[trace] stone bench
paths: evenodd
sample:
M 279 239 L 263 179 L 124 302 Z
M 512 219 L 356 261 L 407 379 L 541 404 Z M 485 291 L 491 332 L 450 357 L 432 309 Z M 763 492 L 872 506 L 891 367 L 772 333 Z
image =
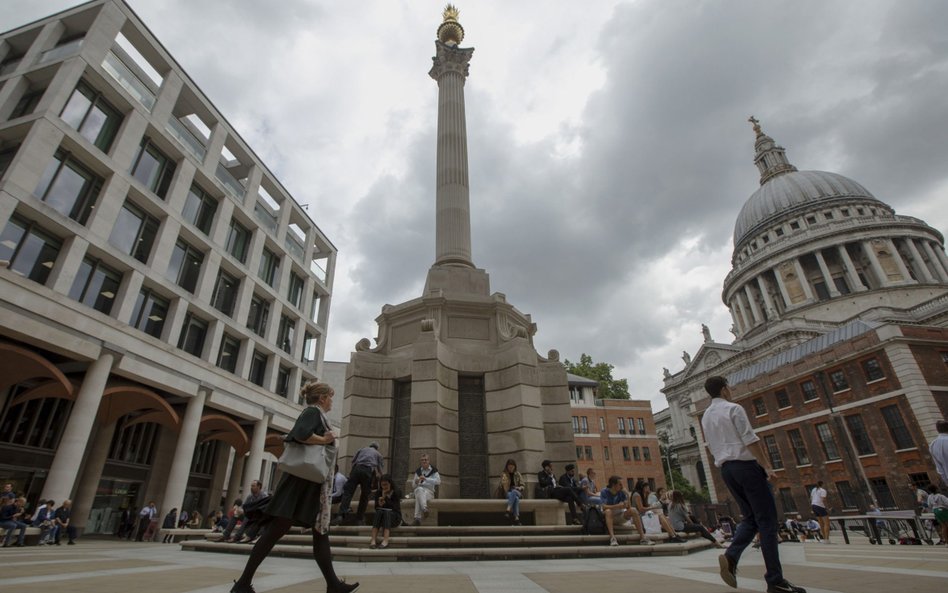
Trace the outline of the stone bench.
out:
M 41 529 L 37 527 L 30 527 L 28 526 L 25 531 L 25 537 L 24 539 L 25 545 L 34 545 L 38 544 L 41 533 Z M 6 537 L 6 530 L 0 527 L 0 543 L 2 543 L 2 539 Z M 15 529 L 13 539 L 11 545 L 15 545 L 15 541 L 18 536 L 16 534 L 18 530 Z
M 428 504 L 429 517 L 426 522 L 430 522 L 435 525 L 449 525 L 460 515 L 470 516 L 477 515 L 478 524 L 504 523 L 503 513 L 506 509 L 506 500 L 500 499 L 433 499 Z M 520 503 L 521 520 L 532 518 L 534 525 L 566 525 L 567 504 L 554 499 L 523 499 Z M 410 498 L 403 501 L 403 514 L 411 514 L 406 512 L 406 503 L 414 504 Z
M 155 539 L 161 538 L 162 542 L 166 535 L 171 535 L 170 543 L 174 543 L 175 539 L 179 536 L 186 540 L 197 538 L 203 539 L 214 531 L 210 529 L 173 528 L 172 529 L 161 528 L 159 531 Z

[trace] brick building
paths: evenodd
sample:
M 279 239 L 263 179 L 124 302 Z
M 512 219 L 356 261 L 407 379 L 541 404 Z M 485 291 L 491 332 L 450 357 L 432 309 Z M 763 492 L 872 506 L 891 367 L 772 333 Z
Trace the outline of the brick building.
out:
M 638 479 L 645 479 L 653 489 L 665 485 L 665 481 L 658 439 L 649 400 L 628 400 L 596 399 L 595 394 L 597 385 L 596 381 L 569 374 L 570 402 L 577 463 L 581 474 L 591 467 L 597 472 L 599 486 L 604 488 L 609 477 L 615 475 L 622 477 L 630 491 Z

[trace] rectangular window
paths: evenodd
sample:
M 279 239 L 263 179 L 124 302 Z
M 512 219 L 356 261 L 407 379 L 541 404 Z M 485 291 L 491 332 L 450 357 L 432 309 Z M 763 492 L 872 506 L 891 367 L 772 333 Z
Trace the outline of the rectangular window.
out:
M 579 419 L 577 416 L 573 416 L 572 419 L 573 434 L 577 434 L 580 432 L 579 425 Z
M 247 327 L 261 337 L 265 337 L 266 328 L 270 309 L 270 303 L 259 296 L 255 294 L 252 298 L 247 323 Z
M 651 457 L 650 448 L 648 447 L 643 447 L 642 450 L 643 457 L 644 461 L 651 461 Z
M 212 299 L 212 305 L 217 309 L 227 315 L 232 317 L 239 287 L 239 280 L 227 273 L 223 270 L 219 270 Z
M 188 312 L 185 318 L 178 344 L 179 348 L 195 356 L 200 357 L 202 353 L 208 328 L 208 323 Z
M 774 435 L 766 435 L 764 438 L 764 443 L 773 469 L 781 469 L 784 467 L 779 449 Z
M 134 327 L 152 336 L 160 339 L 165 319 L 166 319 L 169 305 L 168 301 L 156 295 L 149 289 L 143 287 L 138 295 L 134 312 L 129 323 Z
M 761 416 L 766 415 L 767 412 L 765 403 L 763 398 L 755 398 L 753 402 L 754 411 L 756 416 Z
M 889 487 L 885 478 L 871 478 L 869 481 L 875 493 L 879 506 L 883 509 L 898 509 Z
M 70 126 L 78 131 L 80 135 L 104 152 L 108 151 L 122 122 L 122 115 L 117 109 L 104 99 L 101 94 L 81 80 L 67 102 L 61 114 L 61 119 Z
M 593 460 L 593 456 L 592 447 L 590 446 L 585 446 L 584 449 L 585 455 L 585 459 L 588 460 Z
M 240 343 L 238 339 L 227 334 L 223 334 L 220 347 L 219 354 L 217 361 L 217 366 L 227 371 L 232 373 L 236 371 L 237 361 L 240 347 Z
M 277 255 L 267 248 L 264 247 L 258 271 L 258 277 L 273 288 L 279 266 L 279 259 Z
M 61 149 L 56 151 L 53 159 L 46 168 L 34 192 L 36 196 L 60 213 L 73 219 L 81 224 L 85 224 L 92 210 L 104 180 L 87 169 L 65 151 Z
M 880 410 L 888 428 L 892 439 L 897 450 L 914 448 L 915 444 L 908 429 L 898 406 L 892 405 L 884 407 Z
M 182 240 L 178 240 L 172 253 L 167 272 L 167 277 L 189 292 L 194 293 L 204 258 L 203 254 Z
M 606 429 L 605 426 L 605 422 L 604 417 L 599 417 L 599 423 L 600 433 L 604 433 Z
M 840 459 L 840 457 L 833 433 L 828 424 L 826 423 L 821 423 L 816 425 L 816 430 L 820 440 L 826 459 L 829 461 Z
M 44 232 L 32 223 L 15 216 L 9 220 L 0 237 L 0 261 L 5 261 L 7 266 L 10 270 L 35 282 L 45 284 L 46 280 L 58 257 L 62 242 Z
M 232 219 L 230 225 L 225 247 L 227 251 L 236 259 L 242 263 L 246 263 L 246 257 L 251 238 L 251 234 L 249 230 L 234 219 Z
M 71 298 L 108 315 L 111 310 L 121 279 L 121 274 L 103 264 L 97 259 L 86 257 L 80 265 L 78 271 L 69 294 Z
M 623 459 L 626 461 L 631 461 L 631 457 L 630 450 L 628 446 L 624 446 L 622 447 Z
M 288 397 L 291 369 L 280 364 L 278 371 L 277 380 L 276 393 L 284 398 Z
M 291 352 L 293 340 L 295 332 L 295 323 L 288 317 L 284 315 L 281 315 L 277 341 L 278 346 L 287 353 Z
M 807 452 L 805 443 L 799 429 L 794 429 L 787 432 L 793 450 L 795 455 L 798 466 L 803 465 L 807 465 L 811 463 Z
M 602 458 L 606 460 L 607 461 L 609 461 L 609 447 L 603 447 L 602 450 Z
M 160 198 L 164 199 L 175 171 L 176 165 L 173 161 L 153 144 L 147 136 L 143 140 L 138 150 L 130 172 L 132 176 Z
M 316 292 L 314 292 L 313 295 L 310 314 L 310 319 L 315 323 L 319 322 L 318 315 L 319 317 L 320 295 Z
M 775 396 L 777 403 L 779 409 L 787 408 L 791 405 L 788 393 L 786 389 L 781 389 L 775 392 Z
M 184 219 L 191 223 L 206 235 L 209 235 L 218 206 L 218 201 L 195 184 L 191 185 L 182 213 Z
M 641 459 L 640 451 L 639 447 L 632 447 L 633 459 L 633 460 L 638 461 L 642 460 Z
M 577 460 L 582 460 L 583 458 L 583 447 L 581 446 L 576 446 L 575 448 L 576 452 L 576 456 Z
M 12 162 L 18 151 L 19 145 L 4 150 L 0 150 L 0 180 L 6 172 Z
M 251 362 L 251 366 L 248 378 L 252 383 L 262 387 L 264 383 L 267 361 L 267 355 L 255 350 Z
M 155 217 L 151 216 L 130 202 L 126 201 L 123 206 L 111 231 L 109 242 L 123 252 L 134 257 L 143 263 L 147 263 L 160 223 Z
M 302 277 L 295 273 L 291 272 L 289 278 L 288 299 L 293 306 L 300 309 L 302 295 L 304 286 L 304 281 Z
M 583 434 L 588 434 L 589 430 L 588 429 L 588 420 L 586 416 L 582 416 L 581 419 L 581 429 Z
M 840 498 L 841 505 L 843 509 L 854 509 L 858 508 L 855 493 L 851 485 L 848 481 L 840 481 L 836 483 L 837 490 Z
M 779 495 L 784 514 L 797 513 L 797 507 L 790 488 L 779 488 Z
M 858 455 L 870 455 L 875 453 L 873 445 L 869 436 L 862 418 L 858 413 L 844 418 L 854 443 Z
M 32 114 L 45 92 L 46 88 L 40 89 L 28 90 L 19 100 L 15 106 L 8 119 L 11 120 L 28 115 Z
M 639 434 L 644 435 L 646 434 L 646 431 L 645 422 L 643 418 L 639 418 L 638 420 Z
M 804 402 L 815 400 L 819 398 L 814 382 L 810 380 L 806 380 L 799 384 L 803 395 Z
M 862 362 L 862 365 L 867 381 L 871 382 L 885 377 L 878 359 L 872 358 Z
M 828 374 L 831 382 L 834 393 L 849 389 L 849 384 L 847 379 L 843 370 L 839 369 L 840 370 L 833 371 Z
M 625 434 L 626 432 L 625 423 L 625 419 L 621 417 L 620 416 L 617 420 L 619 434 Z

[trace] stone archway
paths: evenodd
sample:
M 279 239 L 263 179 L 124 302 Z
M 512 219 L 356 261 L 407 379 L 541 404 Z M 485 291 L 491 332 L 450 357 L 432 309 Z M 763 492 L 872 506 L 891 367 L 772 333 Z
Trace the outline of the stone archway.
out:
M 57 397 L 74 400 L 77 386 L 69 380 L 55 365 L 41 355 L 26 348 L 5 342 L 0 342 L 0 392 L 7 389 L 14 385 L 28 381 L 37 381 L 38 385 L 27 391 L 32 391 L 42 388 L 43 395 L 31 397 Z

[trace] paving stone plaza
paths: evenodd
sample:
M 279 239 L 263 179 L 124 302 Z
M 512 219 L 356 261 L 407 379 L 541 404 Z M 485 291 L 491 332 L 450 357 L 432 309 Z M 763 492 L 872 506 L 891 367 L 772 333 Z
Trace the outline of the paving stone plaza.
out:
M 336 570 L 348 580 L 361 582 L 360 592 L 465 593 L 574 593 L 582 590 L 603 593 L 625 593 L 631 591 L 704 593 L 734 591 L 722 583 L 717 573 L 717 551 L 707 550 L 685 556 L 531 561 L 359 563 L 336 561 Z M 75 593 L 124 593 L 128 591 L 174 593 L 225 593 L 245 561 L 245 555 L 192 553 L 180 551 L 180 546 L 86 538 L 77 545 L 3 550 L 4 572 L 0 587 L 20 593 L 43 593 L 54 590 Z M 873 546 L 855 539 L 853 545 L 785 544 L 779 547 L 787 579 L 806 588 L 809 593 L 858 593 L 865 592 L 935 593 L 948 589 L 948 551 L 943 547 L 921 546 Z M 325 584 L 312 560 L 271 557 L 264 562 L 255 583 L 256 591 L 278 593 L 317 593 L 325 591 Z M 739 570 L 739 591 L 764 591 L 762 556 L 748 548 Z

